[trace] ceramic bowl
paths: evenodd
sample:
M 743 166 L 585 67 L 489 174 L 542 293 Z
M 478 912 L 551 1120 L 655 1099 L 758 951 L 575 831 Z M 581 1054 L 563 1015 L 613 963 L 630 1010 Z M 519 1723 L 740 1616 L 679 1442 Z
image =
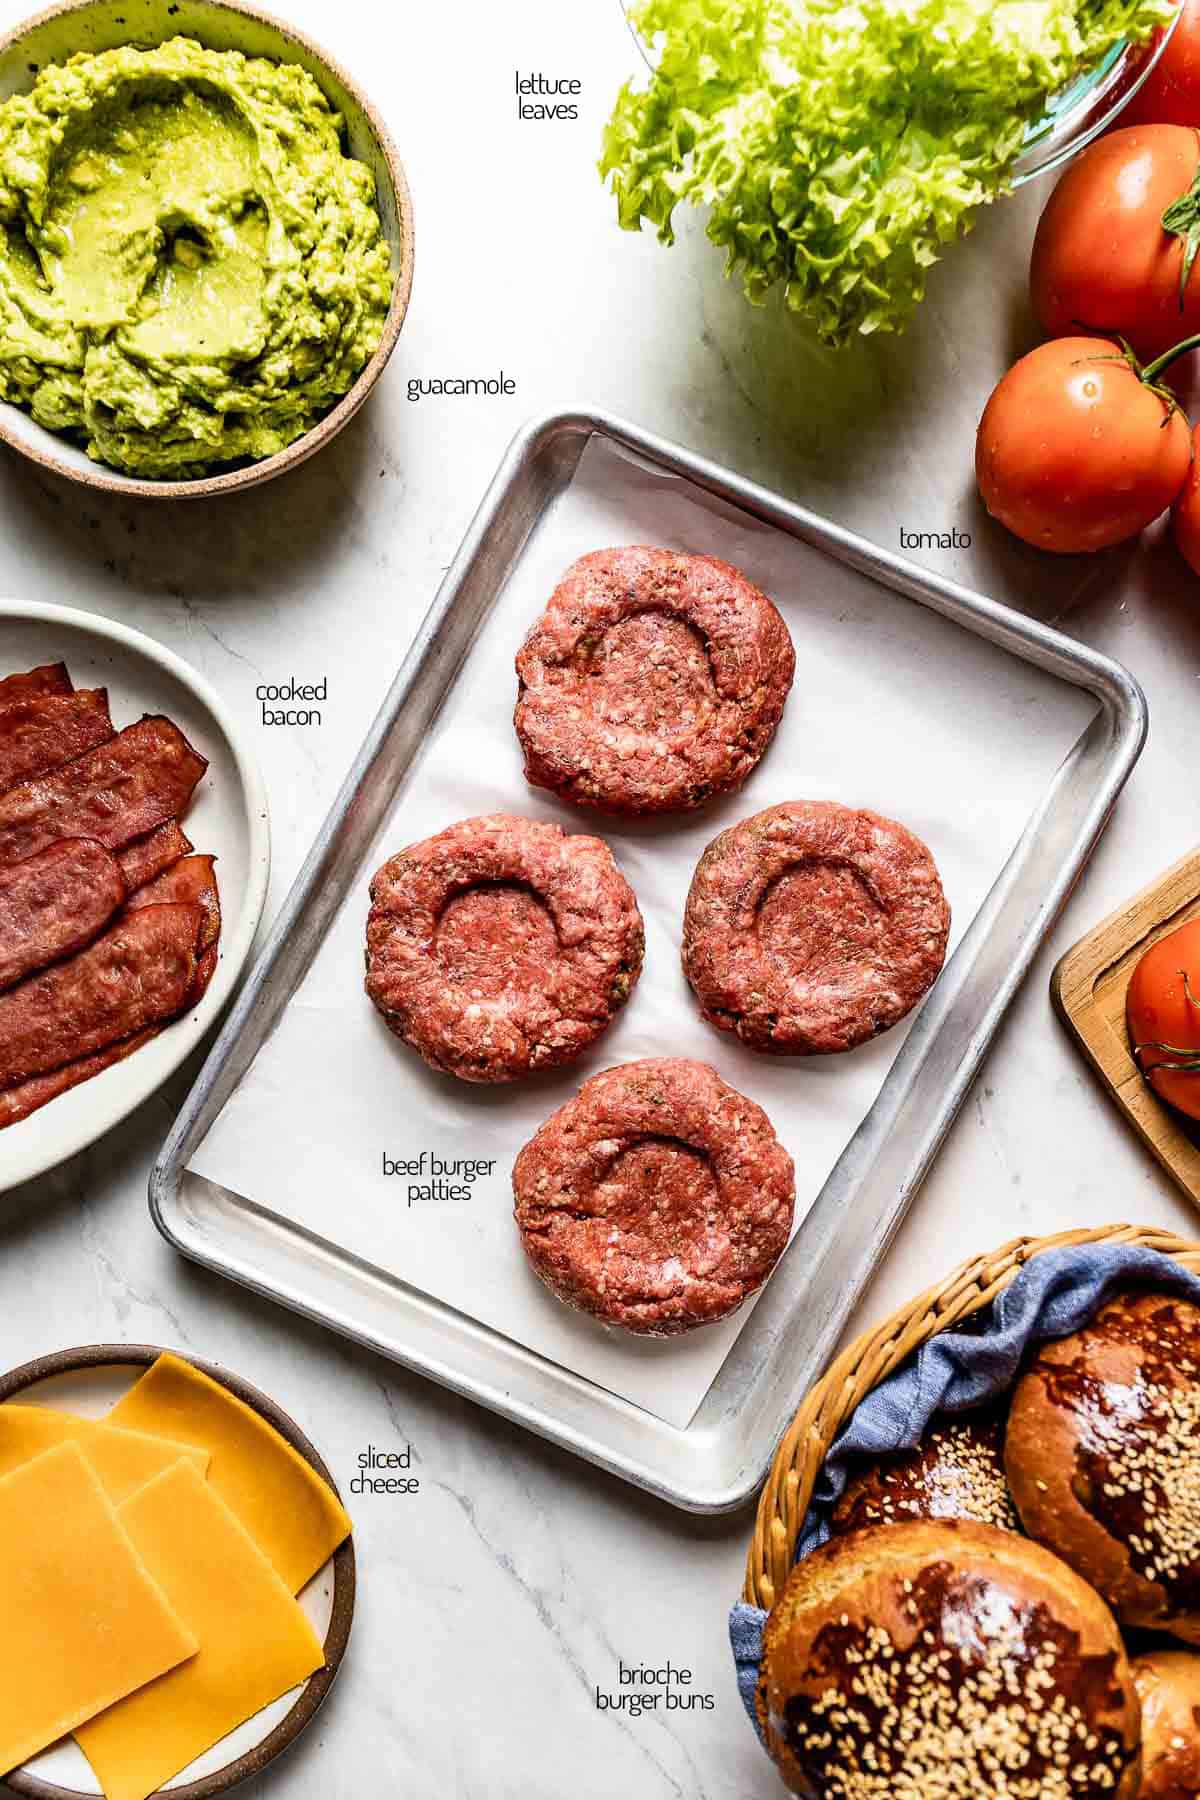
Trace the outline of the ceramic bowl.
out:
M 321 1708 L 341 1668 L 353 1624 L 357 1581 L 354 1542 L 348 1538 L 297 1597 L 325 1648 L 325 1664 L 302 1685 L 252 1717 L 190 1764 L 148 1800 L 210 1800 L 265 1774 L 270 1764 L 292 1748 Z M 90 1345 L 44 1355 L 0 1377 L 0 1404 L 43 1406 L 101 1420 L 163 1351 L 158 1346 L 136 1345 Z M 73 1739 L 68 1736 L 0 1780 L 0 1791 L 30 1800 L 102 1800 L 99 1782 Z M 337 1492 L 331 1472 L 307 1436 L 281 1406 L 248 1381 L 220 1366 L 188 1355 L 186 1359 L 266 1421 Z
M 208 47 L 299 64 L 310 72 L 344 120 L 350 151 L 372 171 L 384 232 L 391 251 L 394 288 L 381 343 L 347 395 L 306 434 L 276 456 L 191 481 L 141 480 L 91 460 L 81 448 L 41 427 L 17 407 L 0 402 L 0 440 L 46 469 L 96 489 L 128 495 L 177 499 L 213 496 L 255 486 L 299 465 L 333 439 L 357 413 L 379 379 L 395 347 L 407 310 L 413 278 L 414 234 L 411 200 L 403 166 L 386 126 L 366 96 L 336 62 L 293 27 L 237 0 L 66 0 L 0 36 L 0 101 L 32 87 L 38 68 L 80 52 L 93 53 L 125 45 L 149 48 L 177 35 L 193 37 Z

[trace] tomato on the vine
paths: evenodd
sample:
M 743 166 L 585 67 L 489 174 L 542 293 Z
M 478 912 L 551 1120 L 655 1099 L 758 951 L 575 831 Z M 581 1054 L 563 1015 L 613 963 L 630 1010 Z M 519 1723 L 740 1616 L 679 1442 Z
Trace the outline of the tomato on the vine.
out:
M 1195 573 L 1200 574 L 1200 472 L 1195 459 L 1200 450 L 1200 426 L 1193 436 L 1193 465 L 1173 508 L 1172 519 L 1173 536 L 1179 552 Z
M 1157 365 L 1143 371 L 1117 344 L 1101 338 L 1071 337 L 1050 340 L 1027 355 L 1002 379 L 987 404 L 977 435 L 976 475 L 987 511 L 1021 538 L 1039 548 L 1064 553 L 1100 550 L 1137 534 L 1172 504 L 1187 478 L 1193 450 L 1189 425 L 1169 392 L 1156 384 Z
M 1068 168 L 1049 199 L 1038 224 L 1031 264 L 1031 296 L 1036 317 L 1046 335 L 1059 336 L 1085 331 L 1124 337 L 1140 357 L 1156 357 L 1180 339 L 1200 330 L 1200 272 L 1195 259 L 1200 243 L 1200 130 L 1169 124 L 1120 129 L 1096 141 Z
M 1127 994 L 1126 1013 L 1129 1038 L 1135 1061 L 1151 1087 L 1161 1098 L 1190 1117 L 1200 1119 L 1200 919 L 1192 920 L 1162 938 L 1147 951 L 1135 968 Z
M 1122 125 L 1167 123 L 1200 127 L 1200 0 L 1183 0 L 1180 17 L 1173 30 L 1170 39 L 1143 85 L 1120 115 Z

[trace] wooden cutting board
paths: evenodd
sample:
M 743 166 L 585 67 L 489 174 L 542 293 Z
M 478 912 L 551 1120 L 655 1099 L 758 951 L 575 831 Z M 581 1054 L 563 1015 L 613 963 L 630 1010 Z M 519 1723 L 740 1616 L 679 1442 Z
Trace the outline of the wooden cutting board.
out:
M 1199 849 L 1186 856 L 1092 930 L 1061 958 L 1051 979 L 1051 992 L 1055 1005 L 1115 1101 L 1157 1159 L 1196 1204 L 1200 1207 L 1200 1125 L 1165 1107 L 1141 1076 L 1133 1059 L 1125 1024 L 1126 994 L 1133 970 L 1142 955 L 1158 938 L 1200 914 L 1200 853 Z

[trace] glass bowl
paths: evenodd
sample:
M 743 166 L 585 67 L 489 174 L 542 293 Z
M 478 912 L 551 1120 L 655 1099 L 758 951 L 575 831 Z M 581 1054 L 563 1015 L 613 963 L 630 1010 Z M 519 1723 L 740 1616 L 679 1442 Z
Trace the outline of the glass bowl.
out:
M 1012 170 L 1013 188 L 1060 167 L 1109 127 L 1147 79 L 1179 22 L 1182 6 L 1173 19 L 1151 38 L 1136 45 L 1125 40 L 1115 45 L 1097 66 L 1081 75 L 1050 102 L 1044 115 L 1027 128 L 1025 145 Z M 647 67 L 653 69 L 652 54 L 630 19 L 635 0 L 618 0 L 638 50 Z
M 1173 19 L 1152 38 L 1136 45 L 1125 41 L 1114 46 L 1100 64 L 1083 74 L 1051 100 L 1043 117 L 1027 128 L 1025 145 L 1013 169 L 1013 187 L 1056 169 L 1087 146 L 1116 120 L 1118 115 L 1144 84 L 1166 47 L 1182 13 L 1182 4 Z

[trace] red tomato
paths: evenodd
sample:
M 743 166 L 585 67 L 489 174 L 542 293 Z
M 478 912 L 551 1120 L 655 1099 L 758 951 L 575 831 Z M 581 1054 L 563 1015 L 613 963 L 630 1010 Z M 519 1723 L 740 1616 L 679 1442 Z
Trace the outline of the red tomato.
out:
M 1185 416 L 1142 381 L 1114 343 L 1095 338 L 1055 338 L 1028 354 L 1004 377 L 989 400 L 978 429 L 975 473 L 986 509 L 1016 535 L 1039 548 L 1059 552 L 1099 551 L 1136 534 L 1172 504 L 1188 476 L 1192 450 L 1191 436 Z
M 1184 0 L 1182 14 L 1164 51 L 1144 84 L 1119 117 L 1122 127 L 1137 124 L 1169 124 L 1200 126 L 1200 0 Z
M 1193 465 L 1173 509 L 1173 532 L 1177 548 L 1193 570 L 1200 575 L 1200 473 L 1194 457 L 1200 451 L 1200 426 L 1194 438 L 1194 452 Z
M 1193 920 L 1159 940 L 1138 962 L 1127 993 L 1126 1013 L 1130 1044 L 1138 1064 L 1152 1089 L 1163 1099 L 1192 1118 L 1200 1118 L 1200 920 Z
M 1035 313 L 1044 332 L 1052 337 L 1086 330 L 1126 338 L 1143 360 L 1153 358 L 1200 329 L 1200 258 L 1192 264 L 1185 292 L 1180 293 L 1185 251 L 1184 238 L 1162 226 L 1163 211 L 1187 194 L 1200 169 L 1200 131 L 1169 124 L 1117 131 L 1099 139 L 1068 168 L 1051 195 L 1037 228 L 1031 267 L 1031 293 Z

